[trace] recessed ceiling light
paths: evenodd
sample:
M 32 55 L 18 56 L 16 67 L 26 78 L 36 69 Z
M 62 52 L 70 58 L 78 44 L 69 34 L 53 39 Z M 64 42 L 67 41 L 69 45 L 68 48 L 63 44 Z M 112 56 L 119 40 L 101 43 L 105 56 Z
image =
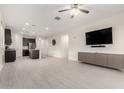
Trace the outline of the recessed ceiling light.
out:
M 32 34 L 35 34 L 35 32 L 32 32 Z
M 49 30 L 48 26 L 47 28 L 46 26 L 45 30 Z
M 25 25 L 29 26 L 29 23 L 26 22 Z
M 23 34 L 23 32 L 20 33 Z
M 26 28 L 22 28 L 22 30 L 26 30 Z
M 41 40 L 41 38 L 38 39 Z

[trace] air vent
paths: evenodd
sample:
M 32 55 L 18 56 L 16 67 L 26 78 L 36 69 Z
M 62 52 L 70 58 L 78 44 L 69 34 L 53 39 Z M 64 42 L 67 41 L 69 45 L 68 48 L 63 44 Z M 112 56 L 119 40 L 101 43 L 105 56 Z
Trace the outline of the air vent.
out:
M 59 21 L 61 18 L 62 17 L 56 16 L 54 19 Z
M 35 26 L 37 25 L 33 25 L 31 26 Z

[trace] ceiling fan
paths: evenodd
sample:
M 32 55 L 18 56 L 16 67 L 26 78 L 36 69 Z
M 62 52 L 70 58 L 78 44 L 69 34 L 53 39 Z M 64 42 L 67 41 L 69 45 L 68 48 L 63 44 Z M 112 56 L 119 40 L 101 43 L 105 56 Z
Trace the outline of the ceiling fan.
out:
M 71 15 L 70 19 L 71 18 L 75 18 L 73 17 L 78 14 L 79 11 L 87 14 L 89 13 L 89 11 L 84 9 L 79 8 L 79 6 L 83 5 L 81 4 L 72 4 L 70 7 L 70 9 L 65 9 L 57 11 L 60 12 L 70 11 Z

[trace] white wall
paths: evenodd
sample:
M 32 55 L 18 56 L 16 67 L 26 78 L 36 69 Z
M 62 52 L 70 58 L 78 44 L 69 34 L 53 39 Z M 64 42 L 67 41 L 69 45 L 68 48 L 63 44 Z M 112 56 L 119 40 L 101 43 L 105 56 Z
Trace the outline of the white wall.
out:
M 40 58 L 42 58 L 47 57 L 48 47 L 48 40 L 44 38 L 38 37 L 36 39 L 36 45 L 37 47 L 35 48 L 40 50 Z
M 41 40 L 41 47 L 42 45 L 41 50 L 42 54 L 41 52 L 42 58 L 44 58 L 48 56 L 48 40 L 44 38 L 44 39 Z
M 0 14 L 0 71 L 2 69 L 4 62 L 4 48 L 5 50 L 4 45 L 4 28 L 5 26 L 3 17 L 1 13 Z
M 63 54 L 63 58 L 68 58 L 68 46 L 69 40 L 68 35 L 62 35 L 61 38 L 61 53 Z
M 21 57 L 22 56 L 22 49 L 23 47 L 22 47 L 22 37 L 23 37 L 21 34 L 17 33 L 12 30 L 11 30 L 11 36 L 12 36 L 12 43 L 11 45 L 10 48 L 12 48 L 16 50 L 16 57 Z M 10 28 L 11 29 L 11 28 Z
M 42 51 L 43 53 L 42 48 L 43 47 L 42 44 L 43 39 L 40 37 L 36 37 L 36 49 L 40 50 L 39 51 L 39 56 L 41 60 L 42 56 Z
M 68 35 L 57 35 L 55 36 L 49 37 L 48 40 L 48 55 L 50 56 L 62 58 L 66 58 L 68 55 Z M 52 44 L 52 40 L 55 39 L 56 40 L 56 44 L 54 47 Z
M 22 55 L 22 35 L 20 34 L 15 34 L 15 38 L 14 36 L 15 40 L 15 45 L 16 53 L 16 57 L 21 57 Z
M 78 27 L 76 28 L 78 29 L 72 29 L 72 32 L 74 33 L 69 33 L 69 60 L 76 60 L 77 62 L 78 58 L 78 52 L 96 52 L 109 53 L 120 54 L 124 54 L 124 14 L 119 14 L 121 15 L 111 17 L 111 18 L 104 19 L 100 21 L 95 22 L 92 24 L 91 24 L 84 26 L 83 25 Z M 91 48 L 90 46 L 86 46 L 85 36 L 85 32 L 91 31 L 104 28 L 108 28 L 106 27 L 112 27 L 113 29 L 113 44 L 109 45 L 105 45 L 107 46 L 104 48 Z

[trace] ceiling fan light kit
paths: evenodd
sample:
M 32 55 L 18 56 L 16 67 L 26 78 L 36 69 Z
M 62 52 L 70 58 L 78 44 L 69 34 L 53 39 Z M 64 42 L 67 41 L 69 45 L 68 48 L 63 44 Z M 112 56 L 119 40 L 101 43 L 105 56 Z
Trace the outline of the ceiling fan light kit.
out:
M 74 18 L 74 16 L 78 15 L 79 12 L 82 12 L 88 14 L 90 12 L 87 10 L 79 8 L 80 4 L 75 4 L 71 5 L 71 8 L 69 9 L 65 9 L 57 11 L 61 13 L 62 12 L 70 11 L 71 17 L 69 18 Z
M 74 9 L 71 10 L 70 14 L 72 15 L 75 14 L 73 15 L 78 15 L 79 11 L 79 10 L 74 8 Z

